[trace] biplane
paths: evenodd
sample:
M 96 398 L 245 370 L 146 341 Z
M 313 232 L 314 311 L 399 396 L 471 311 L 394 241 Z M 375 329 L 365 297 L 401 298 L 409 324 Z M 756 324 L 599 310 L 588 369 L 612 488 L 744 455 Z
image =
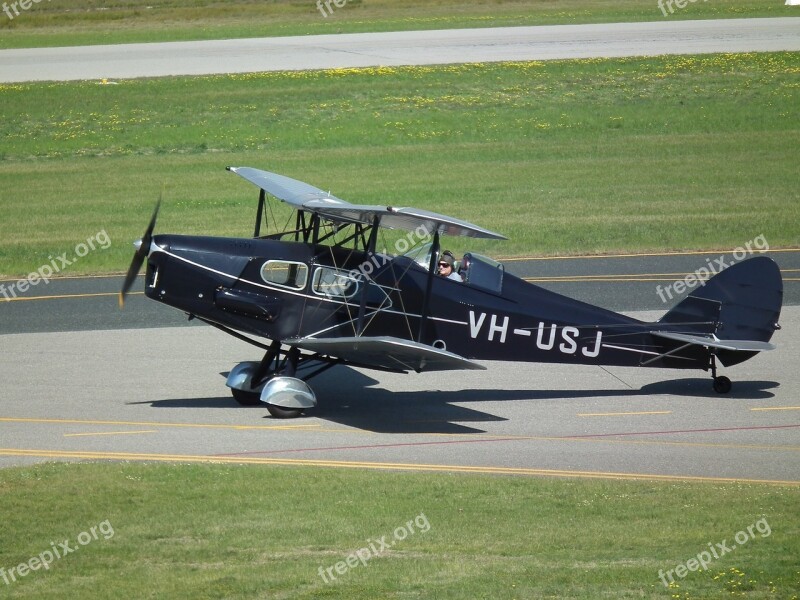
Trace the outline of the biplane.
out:
M 136 251 L 119 296 L 121 305 L 146 260 L 145 295 L 258 347 L 262 358 L 235 365 L 225 381 L 235 400 L 244 405 L 265 404 L 271 415 L 280 418 L 295 417 L 318 403 L 309 379 L 338 364 L 402 373 L 487 368 L 478 361 L 514 361 L 710 370 L 716 393 L 730 392 L 731 380 L 717 373 L 717 362 L 729 368 L 775 346 L 769 343 L 778 326 L 784 285 L 774 260 L 760 255 L 728 267 L 687 296 L 656 322 L 645 322 L 543 289 L 508 272 L 501 263 L 475 252 L 443 261 L 442 236 L 504 240 L 502 235 L 453 217 L 411 207 L 352 204 L 311 185 L 278 174 L 247 167 L 227 168 L 259 189 L 253 237 L 241 238 L 154 234 L 158 204 L 143 237 L 134 244 Z M 281 232 L 262 235 L 268 204 L 276 199 L 292 208 L 292 219 Z M 398 254 L 378 250 L 378 231 L 408 231 Z M 439 264 L 453 267 L 460 277 L 440 277 Z

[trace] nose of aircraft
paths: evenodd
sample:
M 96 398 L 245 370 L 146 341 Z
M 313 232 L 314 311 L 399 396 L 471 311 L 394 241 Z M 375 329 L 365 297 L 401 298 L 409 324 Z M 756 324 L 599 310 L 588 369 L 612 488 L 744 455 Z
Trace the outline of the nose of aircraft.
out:
M 124 307 L 125 296 L 132 286 L 146 257 L 149 253 L 153 230 L 155 226 L 160 205 L 161 199 L 159 198 L 148 226 L 143 237 L 133 243 L 136 250 L 119 295 L 119 302 L 120 308 Z

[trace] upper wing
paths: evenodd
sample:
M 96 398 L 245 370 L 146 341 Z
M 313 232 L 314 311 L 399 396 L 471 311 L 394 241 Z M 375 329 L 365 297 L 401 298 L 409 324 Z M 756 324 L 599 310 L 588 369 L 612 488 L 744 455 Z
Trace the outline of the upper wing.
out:
M 279 199 L 300 209 L 305 209 L 304 205 L 308 202 L 316 200 L 324 204 L 350 206 L 349 203 L 309 184 L 281 175 L 248 167 L 230 167 L 226 169 L 247 180 Z
M 229 171 L 233 172 L 254 184 L 277 198 L 299 209 L 316 213 L 330 220 L 340 222 L 371 224 L 378 218 L 382 227 L 413 230 L 423 227 L 430 235 L 437 231 L 444 235 L 497 239 L 507 239 L 501 235 L 465 221 L 444 215 L 416 208 L 375 205 L 358 205 L 349 203 L 306 183 L 281 175 L 248 167 L 228 167 Z
M 485 367 L 453 353 L 416 342 L 388 336 L 378 337 L 350 337 L 317 339 L 312 338 L 285 339 L 283 343 L 338 358 L 362 366 L 399 371 L 436 371 L 469 369 L 485 371 Z
M 669 332 L 656 331 L 652 331 L 651 334 L 660 337 L 683 342 L 694 345 L 701 345 L 706 347 L 727 350 L 752 352 L 772 350 L 776 348 L 776 345 L 766 342 L 747 340 L 730 340 L 720 339 L 713 335 L 693 335 Z

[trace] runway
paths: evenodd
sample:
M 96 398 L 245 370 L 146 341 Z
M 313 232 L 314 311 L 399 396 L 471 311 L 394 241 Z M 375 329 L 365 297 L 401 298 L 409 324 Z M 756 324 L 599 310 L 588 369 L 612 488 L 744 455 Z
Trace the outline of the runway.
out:
M 423 31 L 326 35 L 206 41 L 0 50 L 0 82 L 90 80 L 164 76 L 221 74 L 292 70 L 536 60 L 736 52 L 800 51 L 800 18 L 760 18 L 686 21 L 663 20 L 651 22 Z
M 245 463 L 631 479 L 694 479 L 800 483 L 800 407 L 796 399 L 800 291 L 797 277 L 800 251 L 775 252 L 786 280 L 786 300 L 781 320 L 783 328 L 773 339 L 779 348 L 724 372 L 735 382 L 731 395 L 715 395 L 706 373 L 668 370 L 501 363 L 487 363 L 489 371 L 407 375 L 394 375 L 338 366 L 312 381 L 321 405 L 304 418 L 285 421 L 272 419 L 263 407 L 238 407 L 224 385 L 224 373 L 237 362 L 258 358 L 256 350 L 207 326 L 182 326 L 183 315 L 140 297 L 118 312 L 114 296 L 81 296 L 0 303 L 3 331 L 9 331 L 9 312 L 23 307 L 52 325 L 0 336 L 6 355 L 0 370 L 4 382 L 0 415 L 0 466 L 16 465 L 48 460 L 124 460 Z M 639 274 L 686 273 L 705 263 L 705 254 L 668 255 L 509 261 L 508 267 L 532 279 L 544 279 L 548 287 L 577 286 L 587 298 L 604 288 L 608 305 L 632 304 L 631 297 L 649 296 L 651 309 L 662 304 L 647 276 L 633 279 L 632 265 L 639 265 Z M 150 305 L 170 315 L 156 327 L 144 327 L 138 307 Z M 77 289 L 95 279 L 74 279 L 57 283 Z M 642 319 L 658 318 L 664 309 L 635 313 Z M 47 320 L 59 314 L 67 331 L 59 331 Z M 103 279 L 101 284 L 110 287 L 120 279 Z M 592 264 L 592 274 L 581 271 Z

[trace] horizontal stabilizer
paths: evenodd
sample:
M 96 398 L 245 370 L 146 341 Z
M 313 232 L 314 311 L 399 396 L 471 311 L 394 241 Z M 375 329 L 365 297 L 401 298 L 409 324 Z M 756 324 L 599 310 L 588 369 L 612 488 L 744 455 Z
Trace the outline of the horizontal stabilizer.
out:
M 416 342 L 388 336 L 378 337 L 347 337 L 318 339 L 314 338 L 302 338 L 283 340 L 285 344 L 298 347 L 308 351 L 316 352 L 362 366 L 399 371 L 410 371 L 485 370 L 485 367 L 453 353 Z
M 776 348 L 776 345 L 766 342 L 747 340 L 722 340 L 712 335 L 691 335 L 671 332 L 651 331 L 652 335 L 685 343 L 719 349 L 736 351 L 753 352 L 772 350 Z

